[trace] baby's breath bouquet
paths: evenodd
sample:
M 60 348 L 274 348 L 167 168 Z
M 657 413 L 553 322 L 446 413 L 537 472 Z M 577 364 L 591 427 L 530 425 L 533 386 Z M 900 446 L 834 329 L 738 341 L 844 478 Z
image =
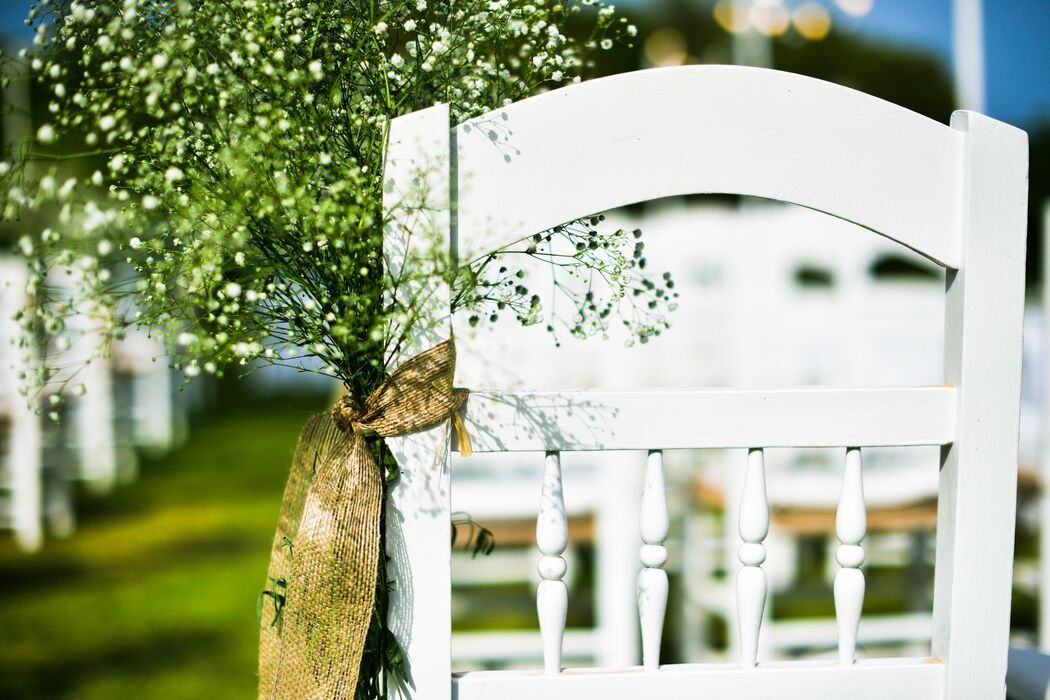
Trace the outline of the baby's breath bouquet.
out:
M 45 99 L 29 138 L 9 148 L 0 165 L 2 217 L 31 269 L 30 306 L 21 313 L 25 348 L 36 347 L 44 360 L 27 383 L 37 389 L 73 376 L 51 361 L 72 315 L 91 316 L 101 353 L 132 324 L 167 339 L 172 364 L 189 378 L 282 363 L 341 379 L 353 396 L 364 397 L 382 383 L 400 337 L 390 337 L 390 303 L 407 277 L 392 278 L 382 267 L 382 159 L 389 119 L 443 101 L 457 122 L 542 90 L 580 80 L 590 53 L 631 37 L 635 29 L 592 0 L 551 3 L 540 0 L 197 0 L 45 0 L 32 8 L 37 48 L 4 63 L 5 79 L 31 80 Z M 617 316 L 631 337 L 645 339 L 664 328 L 670 281 L 645 275 L 641 243 L 634 232 L 602 232 L 597 215 L 547 231 L 459 266 L 438 258 L 420 269 L 452 287 L 452 300 L 475 325 L 506 313 L 560 335 L 605 335 Z M 384 695 L 383 671 L 396 671 L 398 655 L 386 640 L 380 595 L 357 689 L 358 698 Z M 542 300 L 530 290 L 516 256 L 542 260 L 556 266 L 555 289 L 569 299 L 566 317 L 544 316 Z

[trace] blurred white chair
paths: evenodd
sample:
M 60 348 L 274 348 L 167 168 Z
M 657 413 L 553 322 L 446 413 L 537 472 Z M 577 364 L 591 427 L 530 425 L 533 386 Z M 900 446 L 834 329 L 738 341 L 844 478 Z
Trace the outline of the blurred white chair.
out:
M 110 358 L 97 354 L 104 344 L 100 327 L 101 321 L 91 314 L 91 301 L 76 298 L 76 290 L 81 272 L 76 265 L 54 268 L 46 279 L 53 295 L 65 302 L 75 304 L 76 313 L 67 316 L 65 329 L 49 349 L 50 361 L 58 370 L 50 382 L 62 392 L 66 408 L 63 418 L 72 429 L 65 435 L 69 442 L 65 447 L 74 454 L 75 471 L 71 476 L 83 481 L 89 490 L 99 493 L 109 492 L 118 479 L 119 456 L 115 422 L 113 372 Z
M 630 608 L 634 593 L 630 582 L 636 569 L 636 548 L 633 543 L 637 505 L 631 496 L 637 479 L 637 460 L 623 454 L 597 453 L 566 460 L 564 488 L 567 521 L 573 546 L 565 553 L 572 573 L 567 584 L 574 588 L 580 569 L 582 548 L 589 549 L 593 564 L 585 597 L 592 609 L 579 611 L 578 617 L 594 620 L 592 626 L 567 628 L 563 648 L 566 659 L 583 666 L 620 666 L 638 663 L 638 624 Z M 464 587 L 475 592 L 486 586 L 493 591 L 514 584 L 519 592 L 523 583 L 532 590 L 540 579 L 537 569 L 540 557 L 535 548 L 535 523 L 538 500 L 535 485 L 542 476 L 542 462 L 519 455 L 481 455 L 455 460 L 452 475 L 452 512 L 467 514 L 494 533 L 496 549 L 491 557 L 473 557 L 463 550 L 452 554 L 453 617 L 476 616 L 479 611 L 471 605 L 469 595 L 457 592 Z M 453 626 L 452 647 L 453 666 L 456 670 L 529 667 L 542 662 L 542 645 L 534 614 L 526 599 L 526 628 L 460 630 Z
M 138 329 L 133 326 L 128 328 L 124 338 L 114 343 L 112 350 L 112 362 L 114 371 L 128 379 L 131 385 L 126 410 L 130 415 L 131 430 L 130 440 L 136 446 L 154 454 L 161 454 L 171 449 L 176 443 L 178 419 L 173 395 L 174 390 L 171 371 L 163 342 L 144 329 Z
M 25 383 L 21 375 L 32 373 L 36 368 L 32 350 L 18 346 L 17 340 L 21 335 L 18 324 L 13 317 L 16 312 L 26 307 L 28 301 L 25 291 L 28 274 L 24 262 L 13 258 L 1 258 L 0 263 L 0 367 L 0 419 L 4 424 L 4 449 L 0 451 L 0 467 L 3 478 L 1 482 L 7 499 L 5 513 L 8 525 L 14 530 L 16 541 L 24 550 L 35 551 L 42 545 L 44 533 L 44 500 L 42 455 L 43 443 L 41 417 L 28 405 L 27 400 L 18 390 Z

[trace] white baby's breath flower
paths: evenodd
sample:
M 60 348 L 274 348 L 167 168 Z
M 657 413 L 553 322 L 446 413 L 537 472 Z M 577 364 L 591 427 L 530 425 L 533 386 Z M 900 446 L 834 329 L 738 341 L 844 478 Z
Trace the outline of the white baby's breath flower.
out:
M 138 250 L 141 247 L 142 243 L 141 239 L 136 236 L 130 239 L 128 244 L 130 248 Z
M 45 144 L 49 144 L 55 142 L 56 134 L 54 128 L 49 124 L 44 124 L 37 130 L 37 140 Z

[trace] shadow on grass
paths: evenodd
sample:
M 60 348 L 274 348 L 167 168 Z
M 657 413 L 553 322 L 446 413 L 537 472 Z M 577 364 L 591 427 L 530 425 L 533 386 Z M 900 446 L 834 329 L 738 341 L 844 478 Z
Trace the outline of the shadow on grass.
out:
M 78 689 L 105 681 L 116 672 L 125 677 L 145 677 L 192 667 L 202 659 L 220 651 L 224 644 L 223 636 L 207 631 L 184 630 L 155 634 L 135 640 L 101 646 L 75 656 L 67 655 L 61 658 L 47 658 L 28 664 L 21 661 L 15 665 L 0 656 L 0 697 L 31 699 L 78 698 Z
M 105 585 L 107 581 L 119 581 L 143 577 L 170 570 L 182 569 L 189 560 L 195 565 L 217 560 L 226 560 L 259 551 L 261 544 L 269 546 L 269 536 L 258 537 L 241 532 L 211 533 L 193 538 L 180 539 L 131 558 L 125 559 L 106 569 L 100 569 L 90 562 L 75 559 L 61 558 L 27 560 L 21 565 L 17 576 L 5 577 L 0 575 L 0 598 L 31 592 L 42 593 L 50 589 L 62 589 L 79 579 L 90 576 L 94 585 Z

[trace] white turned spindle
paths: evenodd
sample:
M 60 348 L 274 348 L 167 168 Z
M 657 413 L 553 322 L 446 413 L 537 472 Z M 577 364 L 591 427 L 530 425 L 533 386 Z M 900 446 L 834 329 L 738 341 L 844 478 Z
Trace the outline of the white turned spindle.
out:
M 663 544 L 669 534 L 669 516 L 667 503 L 662 451 L 649 451 L 642 496 L 639 524 L 640 535 L 643 543 L 640 549 L 640 558 L 644 567 L 639 573 L 637 581 L 637 593 L 641 630 L 643 665 L 646 670 L 658 670 L 662 633 L 668 595 L 668 580 L 666 572 L 662 568 L 668 557 L 667 549 Z
M 766 551 L 762 542 L 768 534 L 769 524 L 769 513 L 764 470 L 764 451 L 757 447 L 748 451 L 746 468 L 739 512 L 739 531 L 742 541 L 737 555 L 741 564 L 736 580 L 738 620 L 740 637 L 741 665 L 747 668 L 754 667 L 757 662 L 758 641 L 767 593 L 767 579 L 761 565 L 766 559 Z
M 863 492 L 861 450 L 856 447 L 847 448 L 841 494 L 836 515 L 836 534 L 841 544 L 836 548 L 836 560 L 841 567 L 834 578 L 834 597 L 839 636 L 839 660 L 841 664 L 848 665 L 854 663 L 859 624 L 865 589 L 864 576 L 859 567 L 864 563 L 864 550 L 860 544 L 866 533 L 866 511 Z
M 537 592 L 537 607 L 539 623 L 544 650 L 544 666 L 546 673 L 555 674 L 560 671 L 562 648 L 567 608 L 567 590 L 563 579 L 567 569 L 566 561 L 562 556 L 568 544 L 568 528 L 563 495 L 560 452 L 546 452 L 541 501 L 537 522 L 537 544 L 542 556 L 538 565 L 538 571 L 541 578 Z

